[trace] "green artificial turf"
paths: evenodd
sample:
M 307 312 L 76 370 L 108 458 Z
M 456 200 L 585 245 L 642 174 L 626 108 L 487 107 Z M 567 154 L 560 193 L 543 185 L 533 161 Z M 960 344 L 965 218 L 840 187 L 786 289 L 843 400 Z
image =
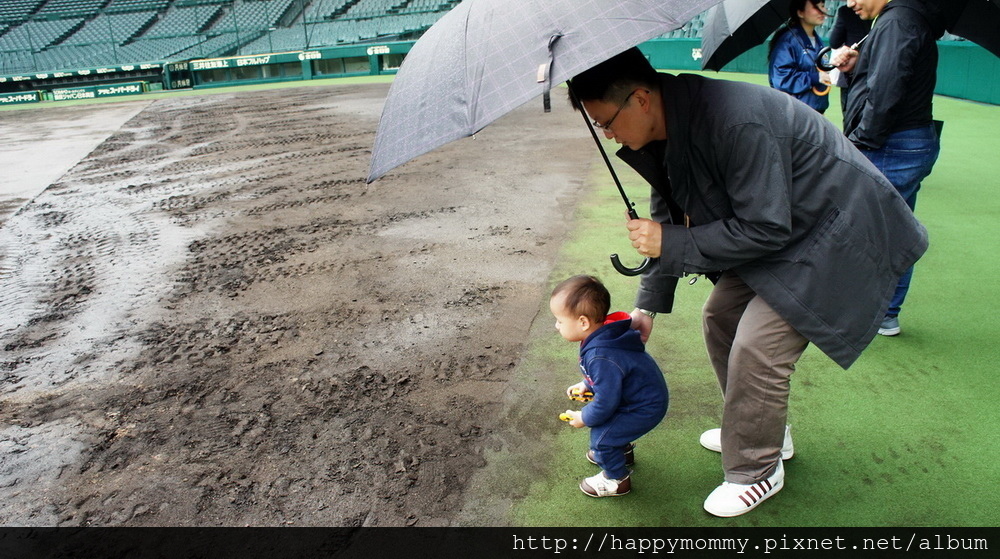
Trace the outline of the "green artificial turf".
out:
M 844 371 L 812 346 L 807 350 L 793 375 L 790 408 L 796 454 L 786 465 L 785 489 L 750 514 L 731 519 L 714 518 L 702 510 L 702 501 L 723 480 L 719 456 L 698 445 L 700 432 L 719 425 L 722 400 L 704 351 L 699 312 L 711 286 L 704 278 L 693 285 L 679 284 L 674 314 L 659 316 L 648 349 L 666 373 L 672 400 L 667 420 L 638 443 L 631 495 L 614 499 L 589 499 L 577 489 L 578 481 L 599 471 L 585 460 L 588 431 L 571 429 L 554 418 L 565 407 L 579 408 L 561 395 L 566 386 L 578 381 L 577 346 L 562 341 L 552 326 L 545 300 L 532 334 L 532 346 L 517 375 L 541 396 L 531 417 L 521 416 L 522 426 L 548 442 L 548 451 L 537 457 L 519 456 L 519 449 L 502 450 L 508 465 L 532 463 L 530 484 L 508 510 L 512 525 L 526 526 L 1000 526 L 994 480 L 1000 478 L 997 408 L 1000 399 L 995 294 L 1000 284 L 996 255 L 1000 252 L 1000 163 L 998 159 L 1000 108 L 941 97 L 935 99 L 935 116 L 945 121 L 941 157 L 921 190 L 916 213 L 930 232 L 931 248 L 919 263 L 901 319 L 902 334 L 894 338 L 877 337 L 854 367 Z M 637 279 L 617 275 L 606 256 L 619 251 L 629 266 L 639 262 L 626 239 L 622 204 L 596 152 L 588 189 L 578 211 L 575 230 L 552 274 L 551 284 L 578 272 L 601 276 L 611 290 L 614 309 L 631 310 Z M 648 185 L 619 162 L 615 164 L 642 216 L 648 214 Z M 828 117 L 840 127 L 839 92 L 833 93 Z M 717 74 L 722 78 L 766 83 L 764 76 Z

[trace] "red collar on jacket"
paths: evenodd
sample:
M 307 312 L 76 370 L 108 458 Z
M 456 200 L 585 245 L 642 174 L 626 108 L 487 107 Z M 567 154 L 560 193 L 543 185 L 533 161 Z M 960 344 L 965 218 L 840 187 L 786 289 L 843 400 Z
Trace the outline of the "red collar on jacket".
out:
M 622 320 L 631 319 L 631 315 L 628 313 L 622 311 L 618 311 L 606 316 L 604 323 L 605 325 Z

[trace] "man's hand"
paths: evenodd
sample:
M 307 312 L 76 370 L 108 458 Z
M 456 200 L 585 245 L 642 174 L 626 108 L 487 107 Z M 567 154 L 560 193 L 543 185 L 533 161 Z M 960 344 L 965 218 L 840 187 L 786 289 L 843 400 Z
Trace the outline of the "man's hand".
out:
M 630 313 L 632 320 L 631 327 L 636 330 L 639 331 L 642 342 L 646 344 L 653 328 L 653 318 L 643 313 L 637 308 Z
M 842 72 L 847 73 L 852 72 L 857 62 L 859 52 L 848 46 L 843 46 L 831 52 L 830 59 L 830 64 L 834 66 Z
M 649 219 L 640 218 L 638 219 L 630 219 L 626 224 L 629 231 L 629 237 L 632 245 L 642 257 L 658 258 L 661 253 L 662 229 L 660 224 Z

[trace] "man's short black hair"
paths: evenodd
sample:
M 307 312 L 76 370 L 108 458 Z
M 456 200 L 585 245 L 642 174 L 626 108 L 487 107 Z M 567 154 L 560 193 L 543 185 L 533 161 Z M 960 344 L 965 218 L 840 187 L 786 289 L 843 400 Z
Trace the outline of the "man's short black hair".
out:
M 582 110 L 580 103 L 584 101 L 600 101 L 620 104 L 634 89 L 641 88 L 659 91 L 659 75 L 643 54 L 637 47 L 633 47 L 581 73 L 572 79 L 570 84 L 573 94 L 571 98 L 573 106 L 576 110 Z

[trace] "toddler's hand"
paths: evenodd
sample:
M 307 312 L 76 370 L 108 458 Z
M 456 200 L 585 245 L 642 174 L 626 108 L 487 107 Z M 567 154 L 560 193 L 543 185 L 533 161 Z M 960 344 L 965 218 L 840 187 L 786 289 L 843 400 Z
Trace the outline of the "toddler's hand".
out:
M 574 385 L 568 390 L 569 398 L 572 400 L 582 402 L 589 402 L 593 400 L 594 394 L 586 385 Z
M 582 420 L 582 415 L 580 411 L 566 410 L 564 413 L 560 414 L 560 419 L 568 422 L 570 426 L 577 428 L 586 427 Z
M 587 391 L 585 380 L 570 386 L 566 390 L 566 396 L 571 399 L 576 399 L 576 397 L 586 391 Z

